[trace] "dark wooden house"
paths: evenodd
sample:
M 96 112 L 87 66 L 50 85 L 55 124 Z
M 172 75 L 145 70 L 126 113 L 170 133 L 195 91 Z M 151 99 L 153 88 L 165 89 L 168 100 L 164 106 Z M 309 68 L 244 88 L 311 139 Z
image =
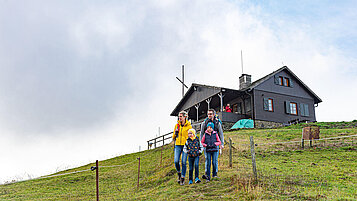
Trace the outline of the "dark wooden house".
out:
M 322 100 L 306 85 L 287 67 L 285 66 L 277 70 L 252 83 L 250 75 L 244 74 L 239 78 L 239 90 L 220 87 L 197 84 L 193 83 L 184 96 L 180 101 L 172 112 L 170 116 L 177 116 L 180 110 L 184 110 L 189 113 L 189 117 L 194 123 L 202 121 L 207 115 L 207 111 L 210 107 L 216 110 L 222 122 L 229 122 L 234 123 L 241 119 L 253 119 L 256 127 L 273 127 L 285 125 L 298 122 L 312 122 L 316 121 L 315 112 L 315 108 Z M 232 106 L 233 112 L 225 112 L 223 108 L 228 104 Z

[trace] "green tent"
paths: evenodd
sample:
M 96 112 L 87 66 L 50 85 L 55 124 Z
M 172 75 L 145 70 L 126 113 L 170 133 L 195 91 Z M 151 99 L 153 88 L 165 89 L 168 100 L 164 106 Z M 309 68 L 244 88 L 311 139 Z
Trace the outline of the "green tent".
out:
M 242 119 L 238 121 L 231 127 L 231 129 L 244 128 L 254 128 L 254 121 L 250 119 Z

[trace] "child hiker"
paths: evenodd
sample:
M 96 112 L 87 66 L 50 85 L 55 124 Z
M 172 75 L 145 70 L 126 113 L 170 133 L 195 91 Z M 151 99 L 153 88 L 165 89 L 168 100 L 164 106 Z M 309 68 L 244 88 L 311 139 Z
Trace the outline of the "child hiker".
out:
M 218 135 L 216 131 L 214 131 L 214 124 L 210 121 L 207 125 L 207 129 L 204 134 L 201 141 L 203 146 L 207 150 L 205 151 L 206 155 L 206 171 L 205 175 L 202 176 L 203 179 L 206 179 L 206 181 L 210 181 L 210 176 L 211 162 L 212 160 L 213 172 L 213 178 L 214 177 L 218 176 L 214 174 L 218 173 L 217 172 L 217 164 L 213 161 L 217 160 L 217 156 L 216 152 L 218 152 L 218 146 L 221 145 L 221 142 Z
M 184 152 L 188 154 L 189 168 L 189 184 L 193 184 L 193 171 L 195 168 L 195 183 L 199 183 L 201 182 L 199 178 L 199 155 L 201 155 L 203 151 L 203 147 L 199 139 L 195 134 L 196 133 L 194 129 L 189 129 L 188 132 L 188 138 L 184 146 Z

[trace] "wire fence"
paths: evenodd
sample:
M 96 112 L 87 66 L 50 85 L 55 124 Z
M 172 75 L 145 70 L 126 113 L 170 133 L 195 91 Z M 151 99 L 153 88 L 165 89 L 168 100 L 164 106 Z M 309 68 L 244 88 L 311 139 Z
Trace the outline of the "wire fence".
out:
M 159 157 L 165 157 L 166 159 L 172 156 L 162 155 L 163 148 L 144 152 L 145 153 L 136 153 L 132 159 L 124 163 L 115 165 L 98 165 L 98 160 L 96 165 L 88 165 L 84 169 L 61 173 L 59 173 L 52 175 L 39 177 L 21 181 L 12 182 L 1 185 L 1 186 L 5 186 L 16 183 L 20 183 L 26 181 L 32 181 L 32 183 L 28 183 L 31 187 L 31 184 L 37 185 L 37 183 L 43 183 L 46 179 L 58 177 L 58 183 L 73 184 L 79 181 L 86 184 L 82 186 L 76 186 L 76 192 L 71 192 L 70 186 L 61 186 L 63 194 L 62 196 L 51 192 L 41 193 L 41 195 L 36 195 L 43 199 L 71 199 L 71 197 L 82 197 L 85 199 L 93 200 L 96 196 L 99 201 L 99 197 L 105 200 L 114 198 L 120 191 L 120 194 L 125 196 L 119 199 L 130 199 L 131 195 L 139 190 L 140 183 L 149 177 L 153 172 L 153 170 L 157 170 L 157 164 L 152 160 L 160 162 Z M 5 189 L 4 193 L 0 191 L 0 195 L 7 194 Z M 94 172 L 98 172 L 99 176 L 96 177 Z M 96 188 L 88 188 L 88 185 L 95 187 Z M 136 173 L 132 169 L 138 168 Z M 105 164 L 105 160 L 101 163 Z M 127 184 L 133 184 L 130 186 Z
M 152 150 L 133 154 L 127 157 L 124 163 L 118 162 L 114 165 L 105 161 L 95 165 L 89 165 L 83 169 L 35 178 L 26 181 L 42 181 L 46 179 L 58 177 L 60 182 L 67 184 L 75 183 L 79 181 L 87 185 L 77 187 L 75 192 L 71 191 L 70 187 L 63 186 L 63 195 L 52 194 L 48 192 L 41 195 L 41 199 L 53 198 L 64 199 L 68 199 L 75 198 L 79 196 L 91 200 L 95 197 L 106 200 L 109 199 L 131 199 L 133 194 L 140 194 L 140 190 L 145 190 L 171 179 L 176 174 L 176 170 L 172 169 L 173 165 L 173 152 L 164 150 L 173 148 L 170 146 L 163 146 Z M 313 186 L 321 187 L 329 185 L 324 175 L 315 175 L 312 180 L 310 171 L 297 171 L 299 172 L 281 170 L 282 166 L 274 166 L 272 162 L 266 163 L 265 157 L 270 157 L 275 154 L 276 155 L 289 154 L 293 151 L 299 150 L 302 151 L 314 148 L 325 148 L 351 146 L 355 146 L 357 135 L 349 135 L 302 141 L 289 141 L 264 143 L 251 141 L 248 143 L 240 144 L 228 141 L 222 154 L 219 159 L 219 168 L 233 168 L 236 172 L 235 177 L 232 178 L 236 189 L 251 192 L 258 188 L 270 189 L 272 194 L 276 193 L 281 194 L 288 192 L 292 193 L 300 191 L 299 186 Z M 200 166 L 204 166 L 204 157 L 200 157 Z M 171 167 L 169 171 L 160 171 L 166 167 Z M 302 143 L 306 143 L 309 145 L 304 147 Z M 98 175 L 95 177 L 94 169 Z M 227 160 L 221 159 L 227 156 Z M 160 177 L 155 176 L 159 173 Z M 89 185 L 94 188 L 88 188 Z
M 324 157 L 326 161 L 333 160 L 322 154 L 324 150 L 333 150 L 337 147 L 342 148 L 347 146 L 346 150 L 355 150 L 357 135 L 350 135 L 346 136 L 340 136 L 308 140 L 300 140 L 264 143 L 260 142 L 254 142 L 252 135 L 250 143 L 238 144 L 231 144 L 230 150 L 226 150 L 226 154 L 229 155 L 230 166 L 237 172 L 233 182 L 236 186 L 237 190 L 252 192 L 257 189 L 265 189 L 264 192 L 269 193 L 270 191 L 272 197 L 277 194 L 286 196 L 295 199 L 302 199 L 299 197 L 293 197 L 299 194 L 304 187 L 311 187 L 319 191 L 324 188 L 331 188 L 333 180 L 337 178 L 330 179 L 329 169 L 319 168 L 327 164 L 319 164 Z M 348 180 L 348 177 L 342 175 L 337 179 Z M 326 197 L 315 197 L 313 198 L 303 198 L 306 199 L 326 199 Z M 356 172 L 348 175 L 357 176 Z M 337 158 L 337 160 L 349 160 L 347 159 L 341 159 Z M 305 154 L 299 154 L 305 151 Z M 315 193 L 320 196 L 319 192 Z

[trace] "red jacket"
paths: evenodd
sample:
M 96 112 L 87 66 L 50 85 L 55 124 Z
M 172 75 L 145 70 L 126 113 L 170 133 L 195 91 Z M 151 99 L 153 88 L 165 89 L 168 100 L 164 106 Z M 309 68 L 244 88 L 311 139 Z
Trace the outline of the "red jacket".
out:
M 232 109 L 230 107 L 226 106 L 225 110 L 227 111 L 225 112 L 232 112 Z

